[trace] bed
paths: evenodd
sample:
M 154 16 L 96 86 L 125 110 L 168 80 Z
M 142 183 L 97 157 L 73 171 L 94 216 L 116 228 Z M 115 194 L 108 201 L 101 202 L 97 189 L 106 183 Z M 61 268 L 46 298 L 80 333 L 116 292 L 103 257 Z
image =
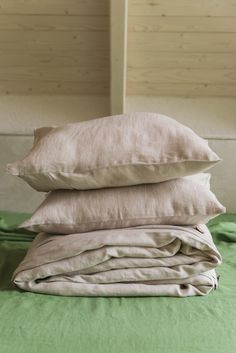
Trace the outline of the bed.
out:
M 34 236 L 33 233 L 16 230 L 16 226 L 30 215 L 1 212 L 0 217 L 0 353 L 121 353 L 212 353 L 236 353 L 236 214 L 225 214 L 214 219 L 208 225 L 213 235 L 215 242 L 223 257 L 223 263 L 217 272 L 220 277 L 220 285 L 218 289 L 205 297 L 171 298 L 164 297 L 118 298 L 64 297 L 21 292 L 11 284 L 12 273 L 23 258 Z

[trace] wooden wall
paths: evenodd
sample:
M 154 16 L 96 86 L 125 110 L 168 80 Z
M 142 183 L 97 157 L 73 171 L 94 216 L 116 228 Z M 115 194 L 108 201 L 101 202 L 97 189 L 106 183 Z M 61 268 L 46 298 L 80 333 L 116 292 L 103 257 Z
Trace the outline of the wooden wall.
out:
M 236 0 L 209 0 L 205 1 L 187 0 L 129 0 L 128 49 L 128 70 L 127 89 L 129 95 L 174 96 L 199 96 L 232 97 L 236 96 Z
M 0 94 L 26 94 L 30 95 L 57 94 L 107 95 L 109 91 L 109 0 L 14 0 L 0 0 Z
M 204 1 L 188 0 L 128 0 L 128 46 L 127 95 L 177 96 L 197 96 L 234 97 L 236 93 L 236 0 L 208 0 Z M 109 95 L 109 0 L 0 0 L 0 94 L 55 95 L 61 94 Z

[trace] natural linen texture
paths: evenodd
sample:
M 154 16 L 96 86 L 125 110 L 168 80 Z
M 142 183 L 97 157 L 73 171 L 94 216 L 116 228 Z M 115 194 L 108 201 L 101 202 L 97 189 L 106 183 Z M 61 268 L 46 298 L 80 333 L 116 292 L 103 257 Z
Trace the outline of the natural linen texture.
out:
M 225 208 L 221 205 L 214 195 L 209 189 L 209 175 L 200 174 L 199 176 L 187 177 L 159 183 L 125 187 L 82 191 L 74 190 L 62 190 L 52 191 L 46 198 L 29 220 L 26 221 L 20 226 L 36 232 L 41 232 L 65 234 L 85 232 L 101 229 L 107 229 L 131 227 L 139 225 L 156 224 L 189 225 L 206 222 L 217 215 L 224 212 Z
M 207 227 L 202 225 L 195 228 L 190 227 L 162 226 L 150 226 L 125 229 L 119 229 L 67 235 L 49 235 L 41 232 L 35 239 L 25 258 L 16 270 L 13 277 L 14 283 L 21 289 L 34 292 L 68 296 L 176 296 L 181 297 L 207 294 L 218 285 L 214 268 L 221 263 L 221 258 L 213 242 Z
M 164 115 L 151 113 L 131 113 L 92 120 L 55 128 L 51 127 L 42 128 L 35 131 L 35 137 L 34 146 L 25 158 L 20 161 L 8 165 L 8 172 L 21 178 L 38 191 L 48 191 L 58 189 L 95 189 L 107 187 L 115 187 L 159 182 L 197 173 L 211 167 L 219 161 L 219 157 L 210 149 L 206 141 L 195 134 L 191 129 Z

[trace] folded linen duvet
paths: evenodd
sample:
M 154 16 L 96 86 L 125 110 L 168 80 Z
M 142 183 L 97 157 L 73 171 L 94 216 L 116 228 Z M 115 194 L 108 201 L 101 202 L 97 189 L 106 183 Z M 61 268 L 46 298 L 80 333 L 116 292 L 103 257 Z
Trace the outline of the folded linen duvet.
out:
M 51 235 L 39 232 L 25 258 L 16 270 L 13 276 L 14 283 L 20 288 L 27 291 L 68 296 L 176 296 L 180 297 L 207 294 L 217 287 L 217 279 L 214 268 L 221 263 L 221 257 L 214 244 L 210 233 L 205 225 L 193 227 L 167 226 L 154 226 L 136 227 L 121 229 L 104 230 L 68 235 Z

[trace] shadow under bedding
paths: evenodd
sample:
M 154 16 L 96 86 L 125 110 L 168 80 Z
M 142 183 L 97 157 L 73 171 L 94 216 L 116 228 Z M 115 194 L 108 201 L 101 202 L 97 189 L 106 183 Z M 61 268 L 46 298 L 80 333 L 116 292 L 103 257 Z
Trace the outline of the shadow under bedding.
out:
M 217 273 L 220 277 L 219 288 L 205 297 L 170 298 L 165 297 L 115 298 L 63 297 L 22 292 L 15 288 L 11 283 L 11 277 L 14 271 L 25 255 L 30 243 L 34 237 L 33 233 L 16 230 L 16 225 L 27 218 L 28 214 L 13 214 L 1 211 L 0 217 L 0 353 L 105 353 L 152 353 L 156 352 L 165 353 L 236 353 L 236 214 L 230 214 L 222 215 L 211 221 L 208 225 L 213 235 L 214 240 L 223 258 L 223 264 L 217 269 Z

